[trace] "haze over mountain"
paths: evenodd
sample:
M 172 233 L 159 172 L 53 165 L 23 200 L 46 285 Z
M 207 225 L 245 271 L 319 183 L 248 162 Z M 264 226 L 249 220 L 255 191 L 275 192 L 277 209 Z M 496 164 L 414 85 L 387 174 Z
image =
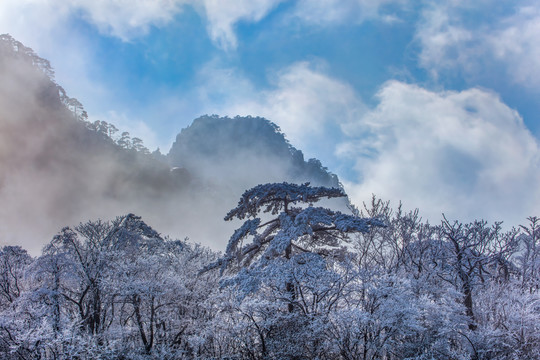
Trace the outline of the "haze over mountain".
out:
M 317 185 L 340 186 L 337 176 L 330 173 L 315 159 L 305 161 L 302 152 L 291 145 L 276 125 L 265 119 L 252 117 L 221 118 L 217 116 L 202 116 L 179 134 L 168 155 L 164 156 L 157 152 L 150 154 L 138 138 L 132 138 L 125 132 L 120 135 L 114 125 L 103 122 L 89 123 L 82 105 L 75 99 L 68 97 L 62 87 L 54 82 L 54 73 L 48 61 L 37 56 L 33 51 L 7 35 L 1 35 L 0 40 L 0 173 L 0 231 L 2 244 L 20 244 L 34 253 L 64 226 L 91 219 L 112 217 L 130 212 L 143 216 L 151 225 L 174 237 L 187 237 L 215 248 L 222 248 L 235 225 L 223 222 L 223 216 L 235 205 L 243 190 L 263 182 L 310 182 Z
M 214 116 L 204 116 L 194 120 L 193 124 L 180 132 L 167 156 L 170 164 L 175 167 L 183 167 L 200 180 L 206 183 L 215 183 L 234 187 L 230 190 L 236 190 L 240 187 L 245 189 L 262 182 L 278 182 L 287 179 L 293 181 L 311 181 L 321 185 L 338 187 L 339 183 L 336 175 L 329 173 L 317 159 L 311 159 L 306 162 L 301 151 L 296 149 L 286 140 L 285 136 L 275 124 L 263 118 L 257 117 L 248 117 L 222 118 Z

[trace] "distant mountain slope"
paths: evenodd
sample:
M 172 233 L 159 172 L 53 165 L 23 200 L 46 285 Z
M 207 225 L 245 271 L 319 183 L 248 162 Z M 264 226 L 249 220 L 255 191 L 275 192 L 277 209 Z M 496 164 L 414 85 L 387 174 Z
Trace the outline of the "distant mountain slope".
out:
M 178 188 L 166 165 L 152 160 L 150 156 L 122 148 L 101 133 L 88 129 L 85 123 L 80 121 L 77 111 L 68 110 L 69 103 L 75 104 L 77 100 L 68 98 L 62 88 L 51 80 L 52 71 L 47 61 L 40 58 L 30 49 L 8 36 L 0 36 L 0 125 L 0 241 L 4 243 L 24 243 L 34 252 L 63 226 L 90 218 L 107 217 L 141 207 L 149 197 L 158 197 L 164 193 Z
M 54 82 L 52 69 L 48 61 L 39 57 L 31 50 L 7 35 L 0 35 L 0 158 L 0 244 L 20 244 L 34 253 L 64 226 L 95 218 L 108 218 L 131 212 L 143 216 L 148 223 L 175 237 L 189 236 L 195 241 L 221 249 L 235 225 L 223 222 L 223 216 L 233 207 L 244 190 L 260 183 L 279 181 L 302 182 L 310 181 L 317 185 L 339 186 L 338 178 L 325 170 L 317 160 L 304 161 L 302 153 L 290 145 L 275 124 L 261 118 L 220 118 L 216 116 L 201 117 L 179 134 L 167 157 L 150 155 L 138 139 L 113 135 L 115 127 L 104 122 L 88 123 L 82 105 L 75 99 L 69 98 L 61 87 Z
M 231 118 L 214 116 L 203 116 L 194 120 L 192 124 L 179 133 L 168 155 L 169 160 L 172 166 L 183 167 L 199 179 L 206 182 L 225 181 L 232 184 L 239 184 L 244 188 L 251 187 L 262 182 L 274 182 L 279 181 L 302 182 L 309 181 L 317 185 L 339 187 L 339 182 L 337 176 L 328 172 L 317 159 L 311 159 L 306 162 L 302 152 L 293 147 L 286 139 L 279 127 L 268 120 L 258 117 L 239 117 Z

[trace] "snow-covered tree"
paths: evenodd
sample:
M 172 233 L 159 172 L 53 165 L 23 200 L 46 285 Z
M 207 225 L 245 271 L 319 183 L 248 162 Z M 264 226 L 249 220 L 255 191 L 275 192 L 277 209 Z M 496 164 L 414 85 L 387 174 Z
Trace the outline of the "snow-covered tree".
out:
M 528 217 L 529 225 L 520 227 L 523 233 L 519 238 L 520 251 L 516 259 L 520 269 L 520 275 L 523 289 L 526 289 L 530 292 L 537 292 L 540 288 L 540 218 L 536 217 Z
M 441 244 L 444 248 L 439 261 L 439 275 L 447 282 L 454 285 L 462 294 L 467 316 L 470 318 L 469 328 L 473 330 L 477 327 L 474 312 L 474 293 L 476 285 L 485 282 L 488 278 L 498 274 L 498 267 L 507 265 L 507 258 L 515 246 L 515 230 L 504 234 L 500 223 L 496 223 L 492 226 L 488 226 L 486 221 L 475 221 L 468 224 L 464 224 L 457 221 L 451 222 L 444 217 L 440 228 Z
M 143 358 L 151 355 L 160 358 L 177 358 L 192 352 L 191 339 L 215 314 L 209 299 L 217 287 L 217 277 L 210 273 L 198 275 L 199 270 L 215 259 L 213 252 L 195 244 L 163 238 L 137 216 L 130 214 L 109 221 L 89 221 L 73 228 L 64 228 L 45 248 L 42 256 L 30 263 L 31 258 L 23 251 L 16 252 L 20 259 L 17 272 L 11 264 L 8 273 L 17 274 L 17 291 L 10 285 L 12 301 L 3 312 L 0 308 L 0 358 L 30 358 Z M 13 259 L 13 250 L 8 258 Z
M 223 257 L 213 264 L 209 268 L 219 267 L 223 270 L 230 266 L 246 267 L 252 265 L 264 267 L 272 260 L 278 258 L 290 259 L 292 255 L 310 252 L 322 256 L 327 256 L 331 251 L 343 245 L 341 241 L 347 241 L 348 234 L 356 232 L 369 232 L 373 226 L 384 226 L 378 219 L 363 219 L 353 215 L 349 215 L 321 207 L 314 207 L 313 204 L 323 199 L 337 198 L 346 196 L 342 189 L 321 187 L 312 187 L 307 183 L 301 185 L 286 183 L 269 184 L 259 185 L 245 192 L 242 196 L 237 207 L 233 209 L 226 215 L 225 220 L 229 221 L 235 218 L 242 220 L 246 219 L 242 226 L 234 232 L 230 239 Z M 278 216 L 263 222 L 259 214 L 262 212 Z M 250 237 L 252 242 L 246 242 Z
M 24 273 L 27 267 L 32 261 L 31 256 L 23 249 L 19 246 L 5 246 L 0 249 L 0 310 L 10 305 L 21 295 L 24 285 Z
M 213 257 L 209 250 L 183 242 L 154 239 L 141 239 L 117 250 L 111 273 L 115 277 L 108 280 L 108 291 L 115 295 L 114 303 L 119 307 L 117 317 L 113 322 L 114 328 L 123 335 L 123 341 L 127 338 L 137 339 L 142 353 L 147 354 L 173 349 L 185 352 L 189 336 L 194 332 L 194 326 L 202 325 L 205 320 L 205 303 L 217 283 L 209 274 L 196 275 L 200 268 L 208 263 Z

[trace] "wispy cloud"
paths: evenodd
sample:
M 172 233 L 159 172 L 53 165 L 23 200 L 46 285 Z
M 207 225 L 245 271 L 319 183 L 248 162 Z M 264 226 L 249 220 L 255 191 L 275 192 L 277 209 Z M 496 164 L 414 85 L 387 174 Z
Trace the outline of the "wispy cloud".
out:
M 227 1 L 205 0 L 201 1 L 187 0 L 87 0 L 64 1 L 46 0 L 41 1 L 31 0 L 5 0 L 0 3 L 0 20 L 5 27 L 24 31 L 23 27 L 32 22 L 44 30 L 63 24 L 68 27 L 68 22 L 74 19 L 83 20 L 99 29 L 101 33 L 128 41 L 145 34 L 153 27 L 159 27 L 167 25 L 187 6 L 192 6 L 206 19 L 209 36 L 218 46 L 226 50 L 234 49 L 237 45 L 234 29 L 235 24 L 240 21 L 257 22 L 282 1 L 278 0 L 257 0 Z
M 82 19 L 95 26 L 102 32 L 126 40 L 146 33 L 151 26 L 158 26 L 168 23 L 180 10 L 185 1 L 177 0 L 102 0 L 94 1 L 84 0 L 66 1 L 44 0 L 5 0 L 0 3 L 0 18 L 4 27 L 19 29 L 30 24 L 46 31 L 59 26 L 68 26 L 69 22 L 75 19 Z M 35 31 L 34 27 L 28 31 Z
M 512 77 L 514 81 L 535 88 L 533 89 L 540 90 L 540 40 L 540 8 L 531 6 L 527 7 L 522 7 L 517 10 L 516 14 L 504 19 L 499 27 L 489 34 L 487 40 L 491 51 L 496 58 L 504 62 L 507 66 L 507 70 Z
M 508 82 L 518 84 L 536 91 L 540 90 L 540 44 L 537 40 L 540 36 L 540 8 L 535 5 L 527 5 L 526 1 L 510 6 L 506 5 L 507 11 L 471 22 L 469 18 L 484 11 L 488 14 L 493 3 L 489 1 L 481 1 L 473 5 L 459 1 L 432 4 L 423 10 L 422 20 L 419 24 L 416 39 L 420 45 L 419 63 L 436 77 L 441 74 L 448 74 L 457 70 L 461 71 L 467 76 L 477 78 L 490 77 L 494 68 L 501 69 L 506 75 Z
M 99 0 L 79 0 L 72 2 L 74 12 L 81 11 L 85 19 L 90 23 L 98 27 L 101 31 L 118 37 L 124 40 L 128 40 L 135 36 L 147 33 L 151 26 L 160 26 L 166 24 L 172 20 L 181 10 L 186 1 L 179 0 Z
M 204 9 L 208 22 L 208 32 L 212 40 L 223 49 L 230 50 L 237 47 L 237 38 L 234 29 L 235 24 L 240 21 L 253 22 L 258 22 L 280 3 L 286 0 L 245 0 L 233 1 L 211 0 L 204 0 Z
M 314 25 L 336 25 L 346 23 L 358 24 L 368 19 L 376 19 L 388 22 L 396 21 L 398 19 L 390 6 L 406 7 L 411 2 L 408 0 L 338 0 L 320 1 L 300 0 L 297 4 L 294 13 L 296 17 L 309 24 Z
M 31 21 L 44 30 L 75 19 L 82 20 L 96 27 L 104 34 L 120 38 L 125 41 L 129 41 L 139 36 L 147 34 L 152 27 L 160 27 L 169 24 L 187 6 L 192 6 L 206 19 L 208 35 L 217 46 L 225 50 L 234 50 L 238 44 L 235 26 L 240 22 L 257 23 L 266 16 L 281 3 L 290 2 L 290 0 L 163 0 L 77 0 L 71 1 L 39 0 L 3 0 L 0 4 L 0 21 L 9 28 L 24 27 Z M 385 0 L 309 1 L 301 0 L 295 4 L 293 12 L 295 18 L 312 25 L 340 24 L 347 22 L 359 23 L 368 18 L 379 18 L 385 21 L 392 18 L 393 14 L 380 10 L 388 5 L 402 5 L 408 3 L 408 0 Z

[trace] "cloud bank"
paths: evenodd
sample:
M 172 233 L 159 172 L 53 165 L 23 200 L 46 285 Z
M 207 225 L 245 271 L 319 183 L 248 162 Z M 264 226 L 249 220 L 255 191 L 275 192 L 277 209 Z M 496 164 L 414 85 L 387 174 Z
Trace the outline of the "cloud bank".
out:
M 495 93 L 479 89 L 471 89 L 459 92 L 433 92 L 414 85 L 393 81 L 384 85 L 378 94 L 379 104 L 356 123 L 349 125 L 344 129 L 352 139 L 342 145 L 343 155 L 354 156 L 363 152 L 371 155 L 357 158 L 356 168 L 361 176 L 360 182 L 347 184 L 353 199 L 365 199 L 368 193 L 374 193 L 384 199 L 401 200 L 409 207 L 418 207 L 430 220 L 439 218 L 443 212 L 453 218 L 467 220 L 482 217 L 491 221 L 504 220 L 513 225 L 524 221 L 525 217 L 538 213 L 540 196 L 537 186 L 540 176 L 538 143 L 525 126 L 519 114 L 504 104 Z

